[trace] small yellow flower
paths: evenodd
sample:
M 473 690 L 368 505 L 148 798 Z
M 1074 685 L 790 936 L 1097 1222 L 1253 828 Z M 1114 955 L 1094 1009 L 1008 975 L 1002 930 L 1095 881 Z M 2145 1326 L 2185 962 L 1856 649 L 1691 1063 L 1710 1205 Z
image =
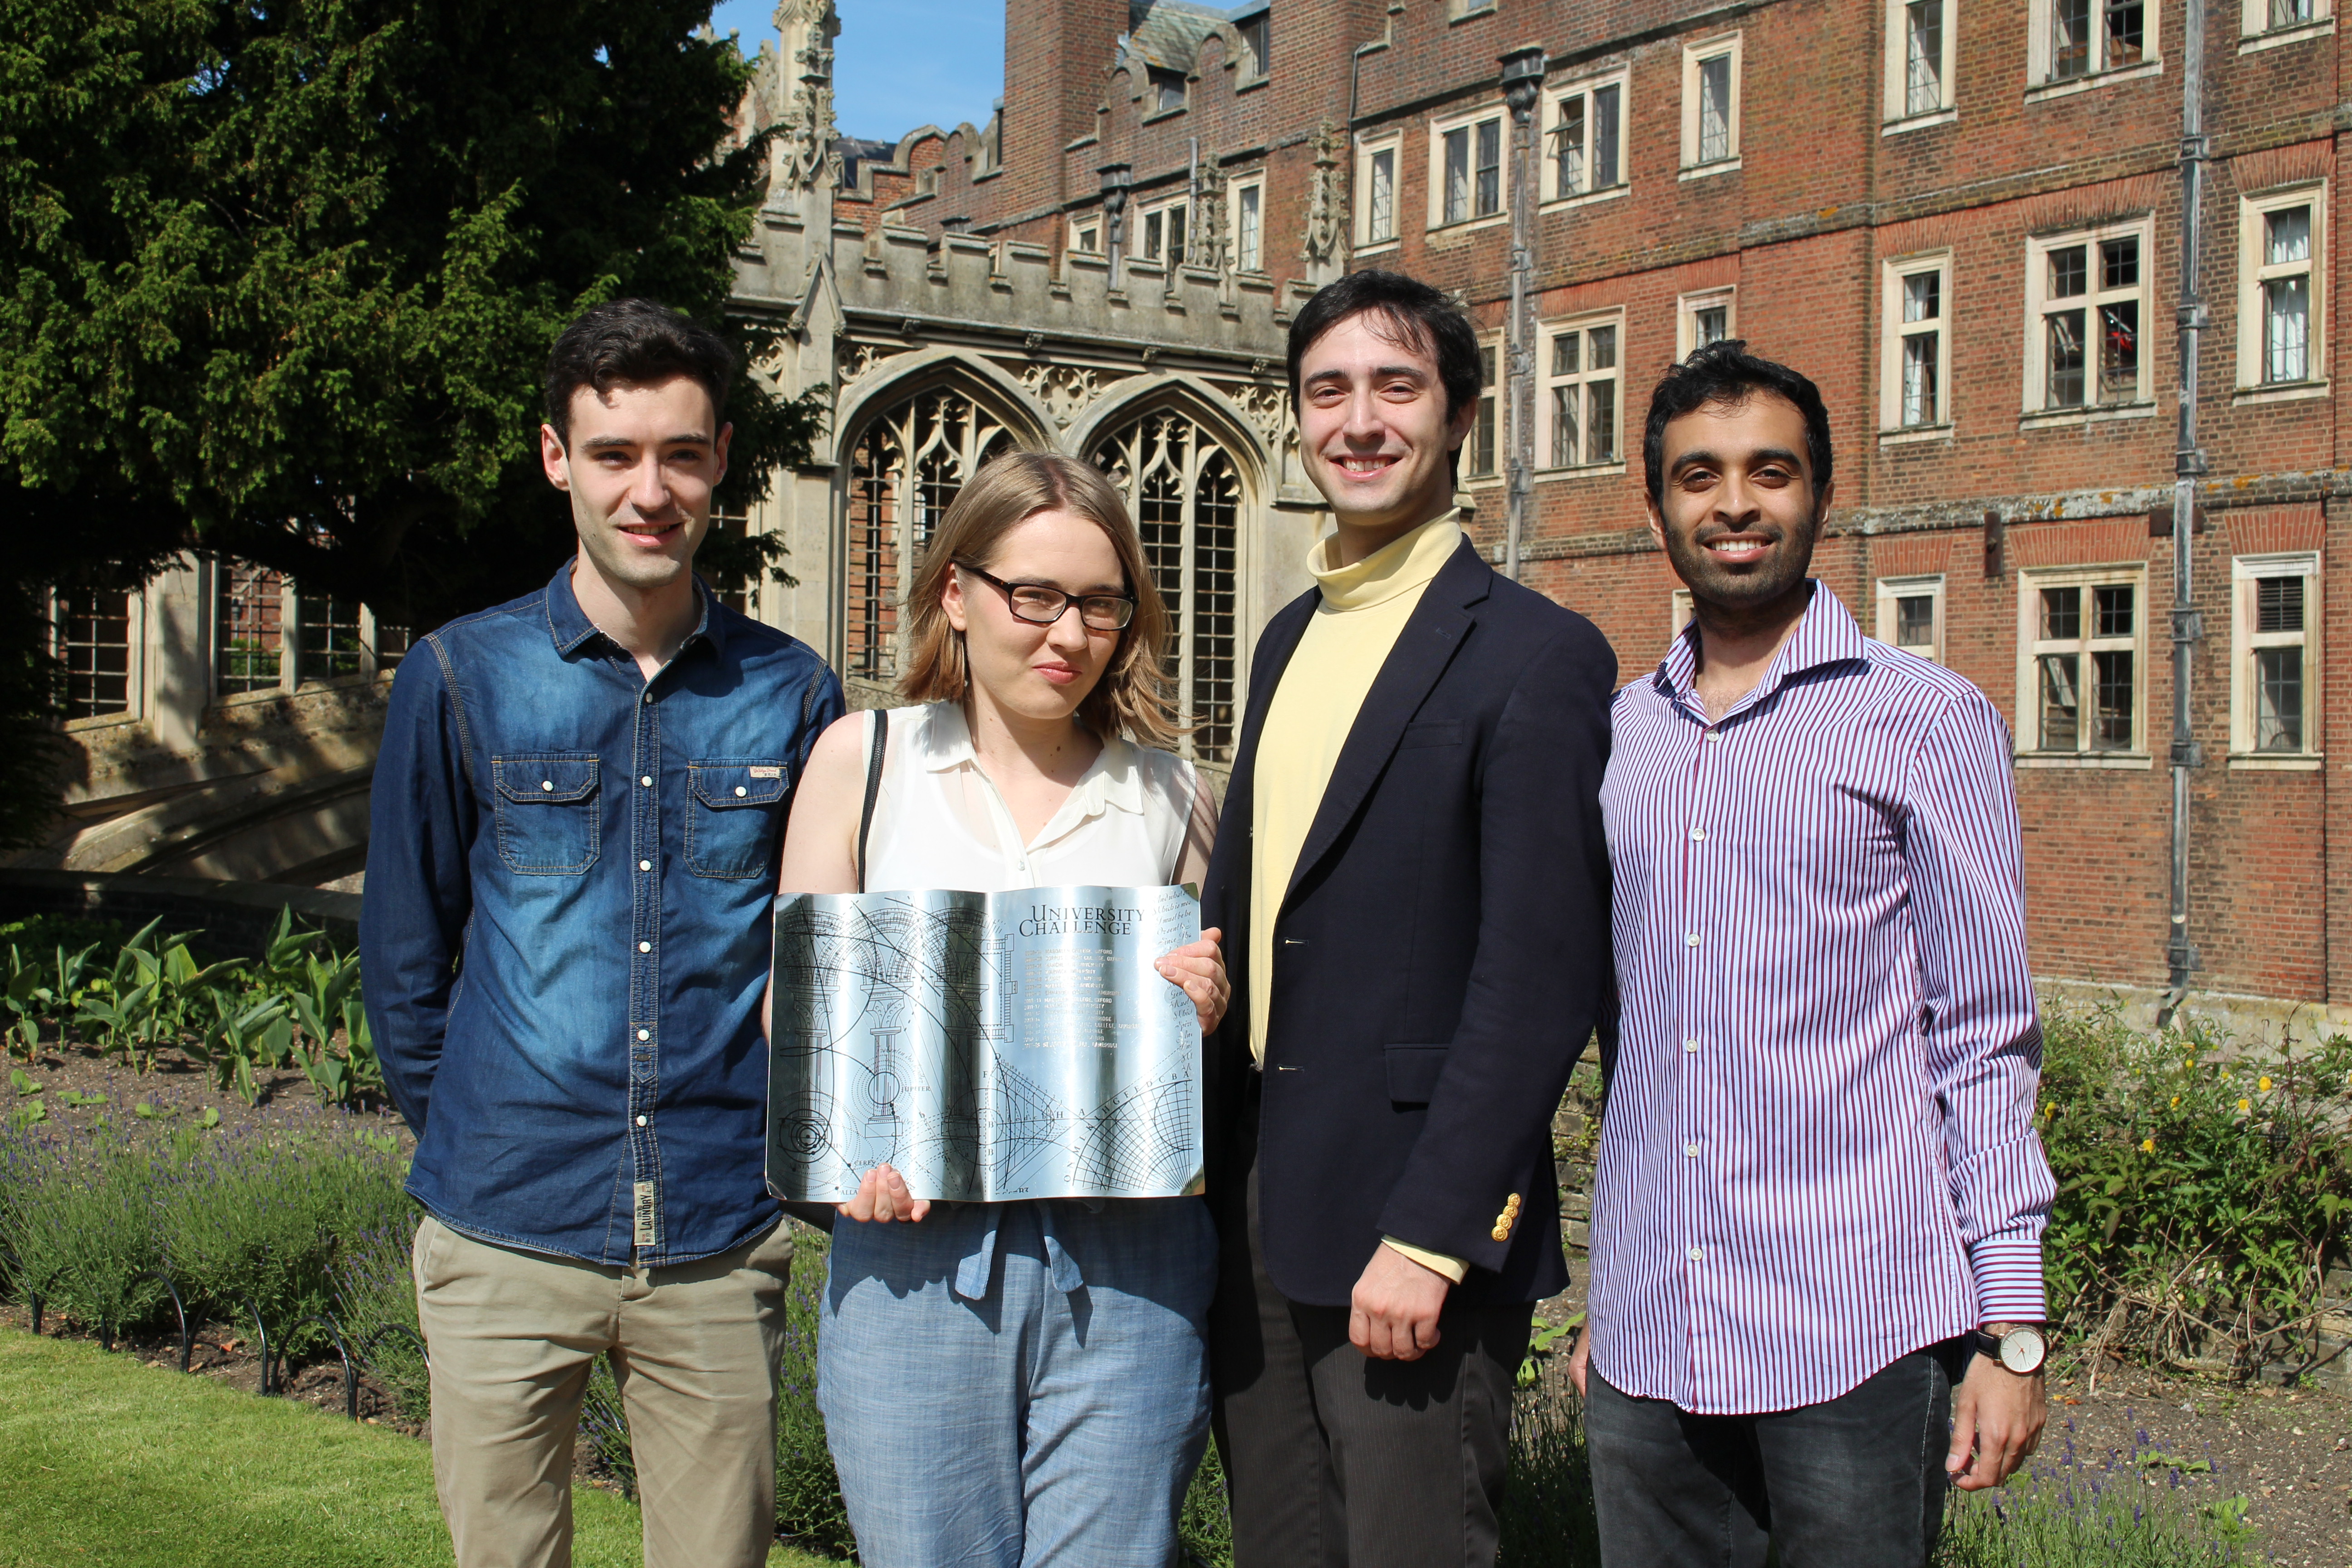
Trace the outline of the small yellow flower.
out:
M 2238 1100 L 2238 1108 L 2241 1112 L 2249 1112 L 2251 1109 L 2251 1103 L 2250 1100 L 2242 1098 Z
M 2223 1079 L 2227 1079 L 2231 1076 L 2230 1069 L 2223 1068 L 2220 1075 Z
M 2171 1098 L 2170 1103 L 2172 1108 L 2177 1108 L 2180 1102 L 2181 1096 L 2176 1095 Z
M 2152 1153 L 2156 1152 L 2156 1144 L 2152 1137 L 2144 1138 L 2140 1146 L 2144 1152 Z
M 2196 1058 L 2192 1055 L 2184 1060 L 2184 1069 L 2193 1069 L 2196 1065 Z
M 2273 1080 L 2267 1076 L 2263 1076 L 2258 1082 L 2258 1089 L 2263 1091 L 2269 1091 L 2273 1087 Z

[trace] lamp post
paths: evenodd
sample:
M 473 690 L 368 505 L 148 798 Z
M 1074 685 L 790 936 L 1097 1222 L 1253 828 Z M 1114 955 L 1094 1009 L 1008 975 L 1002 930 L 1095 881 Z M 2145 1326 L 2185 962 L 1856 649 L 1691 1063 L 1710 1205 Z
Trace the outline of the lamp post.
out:
M 1121 288 L 1121 265 L 1124 237 L 1123 216 L 1131 184 L 1131 166 L 1124 162 L 1103 165 L 1098 169 L 1099 185 L 1105 215 L 1105 238 L 1108 272 L 1108 287 L 1115 290 Z
M 1507 488 L 1506 574 L 1516 582 L 1520 577 L 1520 555 L 1533 468 L 1533 326 L 1528 285 L 1533 268 L 1533 112 L 1548 67 L 1545 49 L 1530 46 L 1500 56 L 1502 90 L 1512 122 L 1512 157 L 1509 174 L 1511 216 L 1510 299 L 1506 361 L 1509 437 Z

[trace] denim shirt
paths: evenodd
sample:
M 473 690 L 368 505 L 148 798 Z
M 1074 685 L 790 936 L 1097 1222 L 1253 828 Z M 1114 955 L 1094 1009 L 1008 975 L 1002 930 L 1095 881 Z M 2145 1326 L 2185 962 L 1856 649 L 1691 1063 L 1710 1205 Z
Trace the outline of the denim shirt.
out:
M 367 1016 L 393 1100 L 420 1140 L 407 1190 L 442 1222 L 478 1238 L 605 1265 L 669 1265 L 730 1250 L 775 1224 L 779 1208 L 764 1189 L 766 1057 L 760 1012 L 768 973 L 779 840 L 791 792 L 816 735 L 844 710 L 839 681 L 808 647 L 699 595 L 703 615 L 677 656 L 648 682 L 632 657 L 589 622 L 572 593 L 569 563 L 541 592 L 447 625 L 421 640 L 397 670 L 375 773 L 361 942 Z

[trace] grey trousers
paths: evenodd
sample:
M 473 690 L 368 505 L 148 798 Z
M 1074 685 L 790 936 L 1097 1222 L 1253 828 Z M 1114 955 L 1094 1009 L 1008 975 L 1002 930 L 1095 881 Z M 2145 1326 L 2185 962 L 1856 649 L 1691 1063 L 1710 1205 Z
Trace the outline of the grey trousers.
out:
M 1904 1356 L 1845 1394 L 1816 1405 L 1758 1415 L 1694 1415 L 1665 1401 L 1628 1397 L 1591 1373 L 1585 1418 L 1603 1568 L 1762 1568 L 1770 1544 L 1790 1568 L 1922 1568 L 1933 1556 L 1948 1485 L 1942 1464 L 1949 1440 L 1949 1405 L 1956 1346 L 1939 1346 Z
M 1439 1347 L 1412 1363 L 1371 1361 L 1349 1343 L 1347 1308 L 1303 1305 L 1284 1298 L 1265 1275 L 1258 1236 L 1255 1170 L 1246 1183 L 1245 1210 L 1221 1226 L 1221 1278 L 1209 1319 L 1214 1432 L 1229 1484 L 1236 1568 L 1490 1568 L 1496 1560 L 1515 1376 L 1529 1339 L 1531 1307 L 1448 1307 L 1441 1317 Z

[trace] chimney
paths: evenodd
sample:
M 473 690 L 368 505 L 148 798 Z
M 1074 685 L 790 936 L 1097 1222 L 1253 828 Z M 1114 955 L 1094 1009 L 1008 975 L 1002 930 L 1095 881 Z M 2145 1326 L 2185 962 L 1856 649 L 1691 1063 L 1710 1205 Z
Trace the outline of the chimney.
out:
M 1001 143 L 1005 187 L 991 203 L 1001 211 L 1021 211 L 1094 191 L 1097 157 L 1082 157 L 1080 188 L 1073 192 L 1066 181 L 1064 151 L 1072 141 L 1093 132 L 1118 40 L 1129 28 L 1129 0 L 1006 0 L 1004 105 Z

